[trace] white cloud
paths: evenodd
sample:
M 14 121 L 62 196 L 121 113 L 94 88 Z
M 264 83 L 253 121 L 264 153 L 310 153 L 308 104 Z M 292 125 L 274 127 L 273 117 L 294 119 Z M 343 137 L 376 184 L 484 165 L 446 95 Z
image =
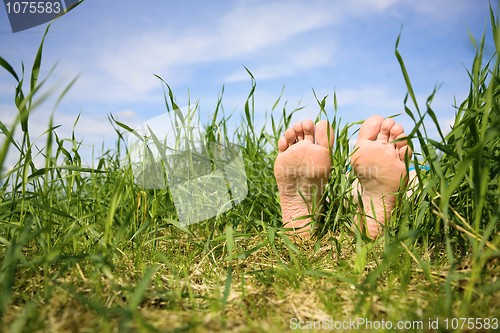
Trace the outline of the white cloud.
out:
M 63 60 L 59 67 L 67 72 L 84 71 L 66 100 L 101 102 L 147 102 L 161 97 L 160 82 L 152 73 L 158 74 L 174 84 L 189 84 L 201 63 L 232 61 L 243 62 L 245 56 L 257 61 L 256 71 L 261 79 L 284 77 L 290 76 L 305 68 L 317 68 L 331 63 L 335 45 L 335 35 L 324 44 L 301 46 L 300 39 L 305 38 L 303 34 L 322 27 L 343 22 L 351 24 L 348 18 L 385 10 L 400 0 L 356 0 L 351 2 L 337 3 L 321 0 L 309 1 L 277 1 L 271 2 L 239 1 L 225 8 L 221 6 L 220 15 L 205 19 L 201 22 L 188 20 L 179 28 L 178 24 L 160 26 L 153 22 L 147 29 L 131 30 L 126 19 L 114 22 L 113 39 L 103 37 L 87 47 L 78 46 L 78 52 L 67 56 L 63 53 L 72 48 L 66 43 L 60 54 Z M 248 78 L 241 73 L 225 74 L 230 82 Z M 96 23 L 92 29 L 108 29 Z M 133 15 L 144 16 L 146 12 L 140 12 Z
M 399 2 L 401 2 L 401 0 L 359 0 L 360 4 L 359 4 L 362 8 L 364 4 L 376 8 L 376 10 L 383 10 Z
M 219 19 L 199 26 L 194 22 L 186 24 L 184 30 L 178 31 L 162 28 L 116 38 L 104 48 L 101 44 L 97 48 L 87 50 L 88 55 L 85 63 L 90 64 L 74 87 L 81 95 L 71 94 L 71 98 L 87 99 L 91 95 L 93 100 L 116 101 L 147 100 L 152 90 L 160 86 L 159 81 L 151 74 L 160 72 L 167 80 L 173 76 L 177 82 L 183 82 L 182 76 L 190 74 L 191 69 L 185 67 L 195 64 L 233 59 L 268 48 L 275 47 L 275 54 L 269 56 L 273 59 L 279 59 L 289 48 L 280 48 L 276 52 L 276 45 L 285 42 L 297 34 L 330 24 L 337 19 L 339 12 L 325 10 L 322 6 L 297 1 L 293 2 L 277 2 L 257 5 L 247 2 L 241 2 Z M 319 53 L 309 51 L 312 61 L 321 57 Z M 303 53 L 297 52 L 295 62 L 300 63 L 305 61 L 304 55 L 301 60 L 297 58 Z M 280 70 L 274 75 L 280 75 L 284 70 Z M 67 67 L 78 68 L 76 64 Z
M 253 76 L 258 81 L 291 75 L 295 72 L 291 67 L 285 64 L 275 64 L 271 65 L 263 65 L 256 69 L 249 69 Z M 224 81 L 229 82 L 237 82 L 246 81 L 250 80 L 250 76 L 245 69 L 243 69 L 228 76 Z
M 402 99 L 398 96 L 396 96 L 385 88 L 379 87 L 367 87 L 361 88 L 357 89 L 341 89 L 336 92 L 338 106 L 356 105 L 371 106 L 381 106 L 392 109 L 395 108 L 401 108 L 402 104 Z
M 300 34 L 336 23 L 348 22 L 349 17 L 381 11 L 400 1 L 398 0 L 362 0 L 341 4 L 318 0 L 313 2 L 291 1 L 280 1 L 268 3 L 258 3 L 247 1 L 241 1 L 217 20 L 206 22 L 199 26 L 196 22 L 187 22 L 184 30 L 173 30 L 166 28 L 116 38 L 116 42 L 108 45 L 105 51 L 98 50 L 99 57 L 96 61 L 99 72 L 89 83 L 85 82 L 86 88 L 90 90 L 95 84 L 96 97 L 111 98 L 115 97 L 122 100 L 142 100 L 155 88 L 159 88 L 159 81 L 151 74 L 160 72 L 167 80 L 174 77 L 177 83 L 188 82 L 191 78 L 182 76 L 190 76 L 195 70 L 192 65 L 209 62 L 218 62 L 240 58 L 259 51 L 257 59 L 261 64 L 256 71 L 262 79 L 281 77 L 292 75 L 301 69 L 319 67 L 332 62 L 334 35 L 326 44 L 309 46 L 304 51 L 304 45 L 299 44 L 296 37 Z M 246 74 L 236 73 L 228 75 L 228 81 L 238 81 L 247 79 Z M 98 75 L 101 82 L 96 84 Z M 109 89 L 111 86 L 120 88 Z
M 130 118 L 136 117 L 137 115 L 137 113 L 131 110 L 127 110 L 129 109 L 125 110 L 119 111 L 114 114 L 115 117 Z
M 100 116 L 94 117 L 82 114 L 79 119 L 75 127 L 75 121 L 76 119 L 74 115 L 56 114 L 54 118 L 54 124 L 62 125 L 57 131 L 61 138 L 70 138 L 74 129 L 76 140 L 80 140 L 85 138 L 85 142 L 100 144 L 103 139 L 113 137 L 115 132 L 107 117 L 105 116 Z
M 299 33 L 327 25 L 338 19 L 337 13 L 325 11 L 322 7 L 314 3 L 288 2 L 278 2 L 255 6 L 241 5 L 222 19 L 219 29 L 221 34 L 218 37 L 222 40 L 223 50 L 226 56 L 234 56 L 256 51 L 271 45 L 285 40 L 290 37 Z
M 282 58 L 280 62 L 276 62 L 272 64 L 265 64 L 255 68 L 250 68 L 250 71 L 257 81 L 292 76 L 306 69 L 317 68 L 323 66 L 332 66 L 333 62 L 332 57 L 333 51 L 330 44 L 330 47 L 318 46 L 309 47 L 305 49 L 301 49 L 294 46 L 290 46 L 285 50 L 281 51 L 287 56 Z M 249 81 L 249 76 L 245 69 L 241 69 L 241 70 L 230 75 L 224 80 L 227 82 Z
M 407 3 L 416 10 L 421 13 L 426 15 L 439 18 L 443 20 L 453 20 L 460 17 L 460 13 L 471 10 L 471 3 L 475 3 L 478 1 L 474 0 L 465 1 L 445 0 L 436 1 L 434 0 L 422 0 L 418 1 L 408 1 Z M 482 7 L 480 11 L 483 11 Z

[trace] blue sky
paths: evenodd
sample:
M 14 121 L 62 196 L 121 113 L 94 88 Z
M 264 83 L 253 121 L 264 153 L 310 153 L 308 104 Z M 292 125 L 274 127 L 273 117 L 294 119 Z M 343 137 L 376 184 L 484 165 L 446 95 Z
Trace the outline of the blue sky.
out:
M 290 112 L 299 102 L 306 108 L 296 114 L 295 120 L 317 117 L 318 109 L 312 90 L 321 98 L 329 94 L 329 110 L 333 116 L 333 92 L 337 93 L 339 115 L 345 120 L 358 121 L 375 114 L 386 116 L 403 113 L 403 100 L 407 90 L 394 51 L 397 37 L 403 27 L 399 50 L 404 59 L 418 99 L 423 105 L 437 83 L 442 85 L 432 105 L 444 127 L 454 116 L 454 97 L 460 103 L 467 95 L 469 88 L 468 77 L 464 67 L 470 68 L 475 53 L 467 32 L 466 25 L 477 39 L 481 37 L 489 13 L 487 0 L 436 0 L 270 1 L 134 1 L 88 0 L 53 24 L 45 41 L 41 76 L 45 75 L 54 64 L 59 62 L 48 83 L 68 82 L 77 75 L 82 74 L 55 113 L 55 123 L 63 125 L 57 132 L 61 138 L 70 137 L 77 114 L 82 113 L 75 135 L 88 146 L 95 145 L 97 155 L 103 140 L 111 146 L 115 138 L 113 130 L 106 117 L 110 113 L 133 127 L 166 111 L 160 81 L 152 75 L 157 73 L 171 86 L 180 107 L 187 104 L 189 90 L 192 101 L 200 100 L 200 119 L 206 123 L 213 112 L 223 84 L 225 88 L 223 103 L 226 113 L 241 113 L 251 85 L 245 66 L 254 74 L 258 85 L 255 96 L 257 121 L 264 125 L 264 112 L 269 111 L 285 85 L 282 101 L 287 101 Z M 6 10 L 0 8 L 0 55 L 20 73 L 22 61 L 30 69 L 47 24 L 14 34 L 10 30 Z M 9 125 L 16 112 L 13 101 L 15 81 L 6 71 L 0 69 L 0 120 Z M 33 137 L 41 134 L 47 127 L 53 103 L 50 99 L 31 116 L 30 127 Z M 486 52 L 491 55 L 494 48 L 491 38 L 491 30 L 487 30 Z M 412 123 L 405 114 L 397 119 L 410 132 Z M 13 164 L 15 157 L 12 153 L 7 164 Z

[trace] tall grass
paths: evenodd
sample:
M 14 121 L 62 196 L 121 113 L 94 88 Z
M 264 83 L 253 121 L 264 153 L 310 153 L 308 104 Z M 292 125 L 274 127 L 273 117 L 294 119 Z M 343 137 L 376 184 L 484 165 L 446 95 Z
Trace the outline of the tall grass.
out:
M 205 222 L 184 226 L 179 222 L 170 189 L 143 189 L 137 185 L 133 169 L 127 158 L 125 133 L 128 126 L 109 117 L 117 132 L 116 148 L 103 153 L 96 167 L 83 166 L 79 153 L 80 143 L 75 138 L 61 139 L 50 117 L 44 148 L 33 144 L 28 126 L 30 114 L 54 91 L 41 92 L 46 81 L 37 79 L 41 64 L 44 36 L 31 71 L 28 94 L 24 92 L 24 65 L 21 76 L 1 57 L 0 65 L 16 79 L 15 103 L 19 112 L 13 125 L 0 123 L 4 140 L 0 152 L 1 186 L 0 193 L 0 329 L 13 332 L 56 331 L 208 331 L 232 329 L 246 331 L 272 331 L 289 329 L 289 319 L 316 320 L 326 317 L 341 320 L 360 317 L 372 320 L 423 320 L 425 332 L 431 320 L 439 319 L 443 331 L 445 318 L 498 318 L 500 313 L 498 273 L 500 198 L 500 166 L 499 61 L 497 55 L 483 63 L 484 34 L 469 72 L 471 82 L 469 95 L 457 108 L 452 131 L 444 135 L 431 104 L 435 90 L 422 107 L 415 98 L 410 79 L 396 44 L 396 52 L 408 90 L 404 103 L 405 112 L 416 122 L 408 138 L 419 141 L 422 152 L 413 159 L 415 164 L 425 164 L 429 168 L 417 168 L 418 183 L 412 184 L 413 193 L 400 195 L 398 208 L 386 225 L 385 237 L 374 242 L 350 230 L 357 210 L 350 195 L 354 175 L 349 175 L 349 128 L 337 115 L 336 97 L 333 95 L 333 111 L 327 105 L 327 98 L 318 99 L 318 118 L 328 119 L 333 126 L 335 139 L 331 157 L 334 164 L 321 219 L 312 219 L 320 226 L 313 240 L 289 239 L 284 233 L 273 168 L 278 139 L 290 125 L 293 113 L 279 97 L 269 113 L 272 133 L 256 126 L 254 108 L 255 81 L 250 72 L 252 86 L 241 115 L 241 124 L 235 132 L 229 132 L 221 95 L 215 109 L 212 123 L 206 126 L 205 144 L 231 142 L 241 146 L 248 177 L 248 196 L 241 204 Z M 9 148 L 20 156 L 16 164 L 9 172 L 2 169 Z M 178 110 L 173 92 L 164 81 L 166 110 Z M 425 120 L 430 117 L 440 134 L 439 142 L 428 137 Z M 497 51 L 500 46 L 498 22 L 490 10 L 492 31 Z M 32 160 L 38 153 L 45 157 L 45 167 L 36 168 Z M 22 141 L 16 141 L 13 134 L 21 125 Z M 58 103 L 71 86 L 72 82 L 63 90 Z

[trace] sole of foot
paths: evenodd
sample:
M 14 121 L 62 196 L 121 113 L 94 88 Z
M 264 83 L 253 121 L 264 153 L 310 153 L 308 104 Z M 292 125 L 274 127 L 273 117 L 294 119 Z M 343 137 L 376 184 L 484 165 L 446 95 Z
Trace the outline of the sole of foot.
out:
M 360 208 L 360 213 L 355 219 L 361 231 L 365 225 L 368 234 L 373 240 L 381 236 L 385 222 L 389 220 L 396 203 L 396 193 L 400 190 L 405 189 L 408 182 L 407 171 L 405 163 L 405 157 L 411 158 L 412 152 L 405 139 L 392 144 L 392 141 L 406 137 L 403 127 L 390 118 L 383 119 L 381 116 L 375 115 L 367 119 L 360 128 L 354 153 L 351 158 L 352 168 L 359 182 L 360 193 L 364 211 Z
M 311 221 L 311 217 L 296 219 L 313 214 L 318 214 L 321 208 L 321 203 L 313 201 L 319 201 L 329 178 L 332 166 L 330 152 L 334 142 L 334 135 L 333 130 L 326 120 L 319 121 L 316 125 L 309 119 L 301 122 L 297 122 L 285 131 L 285 135 L 279 139 L 278 145 L 279 153 L 274 164 L 274 171 L 280 195 L 283 223 L 286 228 L 293 228 L 295 231 L 288 233 L 305 237 L 310 236 L 311 226 L 307 224 Z M 314 213 L 312 207 L 316 207 Z

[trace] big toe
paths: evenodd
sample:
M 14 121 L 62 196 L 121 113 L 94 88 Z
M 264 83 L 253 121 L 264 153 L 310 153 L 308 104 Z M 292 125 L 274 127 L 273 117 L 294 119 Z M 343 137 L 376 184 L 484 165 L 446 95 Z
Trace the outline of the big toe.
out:
M 315 131 L 316 143 L 321 146 L 328 148 L 332 148 L 334 141 L 334 134 L 333 129 L 329 122 L 325 120 L 320 120 L 316 125 Z
M 358 136 L 358 140 L 369 140 L 374 141 L 376 140 L 378 135 L 379 135 L 381 126 L 384 119 L 381 116 L 377 115 L 373 115 L 364 121 L 360 129 Z

